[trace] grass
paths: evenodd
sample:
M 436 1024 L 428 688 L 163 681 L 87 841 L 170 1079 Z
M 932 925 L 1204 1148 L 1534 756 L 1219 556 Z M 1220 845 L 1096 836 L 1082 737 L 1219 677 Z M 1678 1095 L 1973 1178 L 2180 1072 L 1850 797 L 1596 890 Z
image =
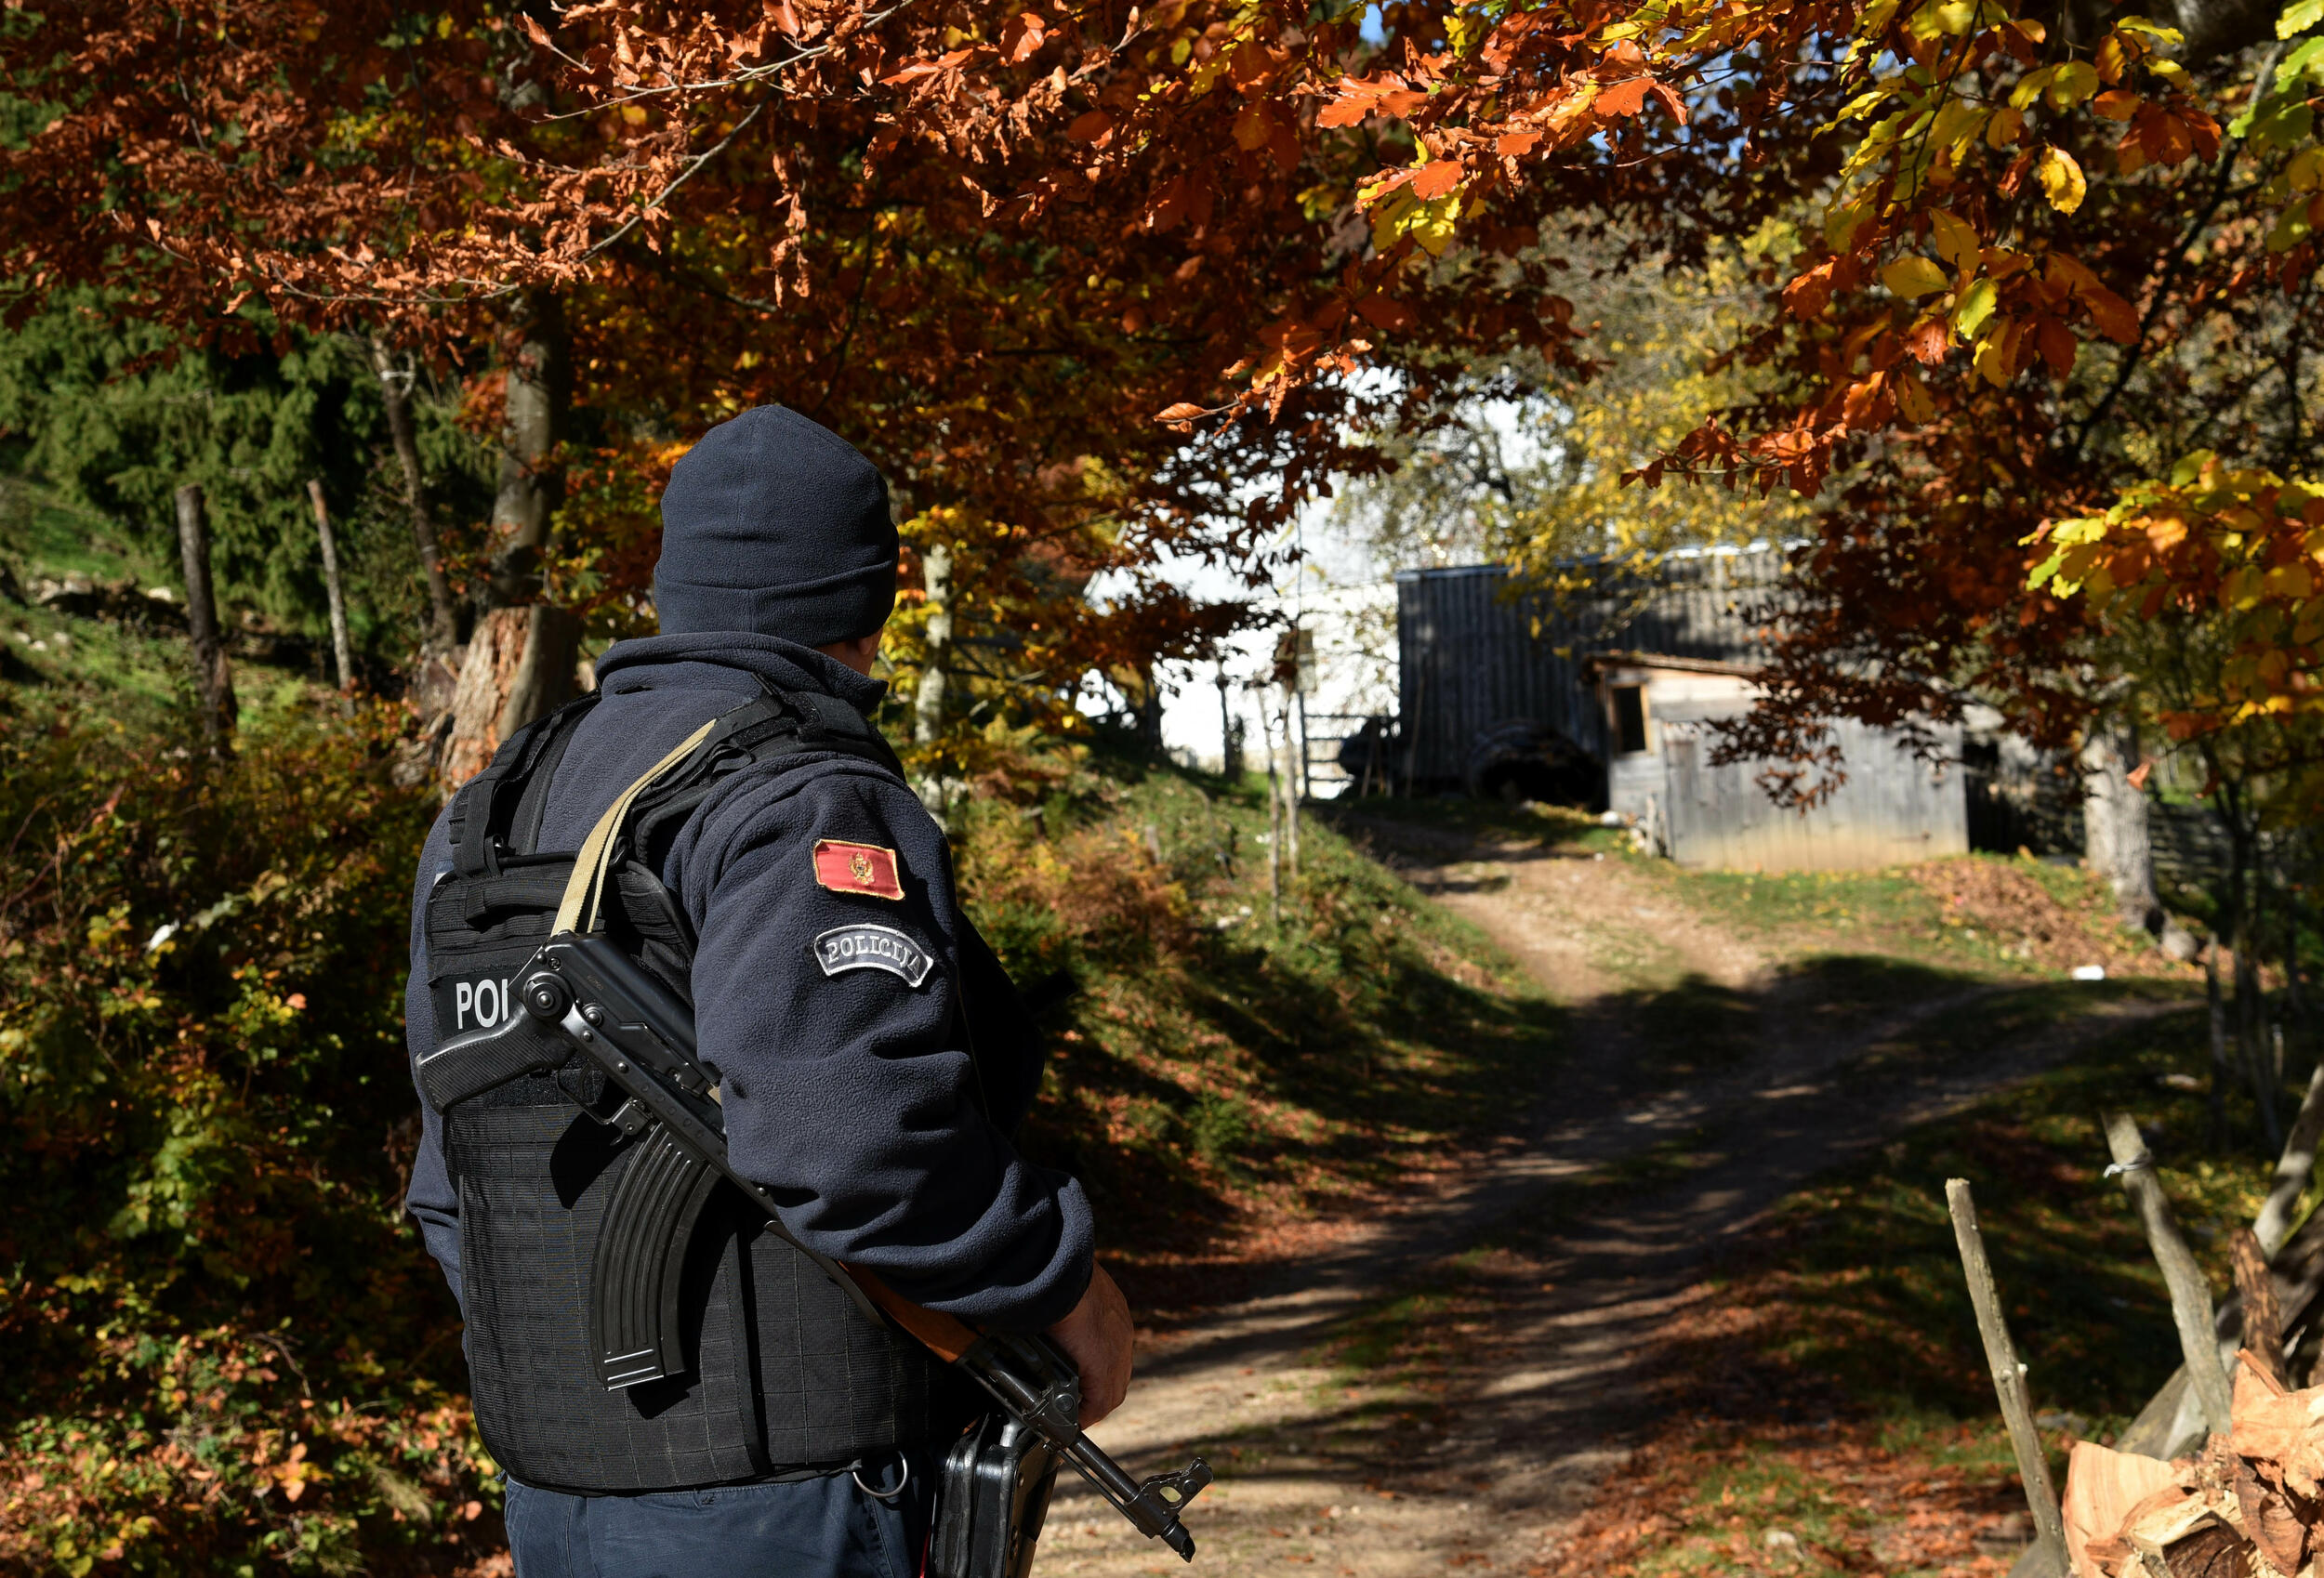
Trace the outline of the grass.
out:
M 65 614 L 31 602 L 0 603 L 0 678 L 20 687 L 28 697 L 107 716 L 117 728 L 135 732 L 165 732 L 171 715 L 191 706 L 192 668 L 183 633 Z M 156 560 L 117 533 L 103 519 L 59 503 L 44 492 L 0 476 L 0 558 L 28 595 L 36 578 L 129 579 L 141 586 L 177 586 L 178 569 Z M 306 672 L 235 658 L 231 664 L 243 727 L 265 730 L 310 705 L 317 692 Z
M 133 579 L 141 586 L 178 585 L 179 569 L 142 547 L 101 516 L 59 501 L 51 491 L 0 474 L 0 558 L 11 562 L 19 576 L 43 574 L 59 578 L 75 574 L 94 580 Z
M 2102 881 L 2090 872 L 2018 856 L 1970 854 L 1918 866 L 1865 872 L 1758 874 L 1683 870 L 1655 861 L 1652 867 L 1675 895 L 1756 939 L 1845 935 L 1853 951 L 1910 958 L 1918 967 L 1981 977 L 2060 975 L 2082 962 L 2153 974 L 2171 970 L 2142 936 L 2134 936 L 2116 923 Z

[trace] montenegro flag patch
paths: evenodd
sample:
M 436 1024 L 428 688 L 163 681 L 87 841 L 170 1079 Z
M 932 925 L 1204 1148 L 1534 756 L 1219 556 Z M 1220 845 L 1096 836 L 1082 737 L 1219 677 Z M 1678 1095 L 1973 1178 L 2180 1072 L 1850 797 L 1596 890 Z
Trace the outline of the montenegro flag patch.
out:
M 817 883 L 828 890 L 897 901 L 903 899 L 897 854 L 892 848 L 824 838 L 813 846 L 813 863 Z

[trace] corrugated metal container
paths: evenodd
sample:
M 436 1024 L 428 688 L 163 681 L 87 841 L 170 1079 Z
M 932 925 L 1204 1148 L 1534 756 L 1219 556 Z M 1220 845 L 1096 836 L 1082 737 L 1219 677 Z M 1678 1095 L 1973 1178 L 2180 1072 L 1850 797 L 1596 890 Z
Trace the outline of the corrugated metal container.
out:
M 1671 858 L 1683 865 L 1742 871 L 1851 870 L 1907 863 L 1968 850 L 1967 810 L 1959 755 L 1959 730 L 1939 731 L 1943 758 L 1934 762 L 1918 757 L 1889 732 L 1843 718 L 1830 725 L 1842 754 L 1846 780 L 1829 798 L 1805 813 L 1774 804 L 1758 782 L 1765 764 L 1746 761 L 1713 767 L 1710 758 L 1718 741 L 1709 720 L 1664 717 L 1657 731 L 1664 768 L 1660 838 Z
M 1783 595 L 1784 554 L 1775 547 L 1708 552 L 1666 560 L 1650 586 L 1625 575 L 1609 576 L 1604 590 L 1557 599 L 1512 595 L 1507 571 L 1497 565 L 1400 572 L 1397 578 L 1402 763 L 1396 769 L 1418 787 L 1459 782 L 1472 743 L 1482 731 L 1517 718 L 1545 724 L 1604 760 L 1608 756 L 1604 718 L 1580 659 L 1610 647 L 1721 661 L 1743 661 L 1763 652 L 1766 610 Z

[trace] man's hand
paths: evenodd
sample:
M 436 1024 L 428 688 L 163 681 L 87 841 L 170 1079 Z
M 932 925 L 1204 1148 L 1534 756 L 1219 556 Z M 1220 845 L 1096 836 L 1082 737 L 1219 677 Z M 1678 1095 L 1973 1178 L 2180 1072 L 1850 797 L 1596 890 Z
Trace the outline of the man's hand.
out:
M 1085 1428 L 1093 1427 L 1116 1409 L 1126 1395 L 1131 1373 L 1133 1324 L 1124 1295 L 1102 1266 L 1094 1266 L 1088 1289 L 1072 1311 L 1047 1333 L 1074 1362 L 1081 1378 L 1080 1425 Z

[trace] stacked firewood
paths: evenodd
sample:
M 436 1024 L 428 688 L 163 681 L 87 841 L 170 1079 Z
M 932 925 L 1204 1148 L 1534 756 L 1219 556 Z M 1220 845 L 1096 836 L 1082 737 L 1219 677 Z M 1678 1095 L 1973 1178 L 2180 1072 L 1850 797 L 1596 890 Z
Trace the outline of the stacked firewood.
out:
M 2102 1120 L 2112 1166 L 2143 1225 L 2168 1291 L 2185 1363 L 2109 1448 L 2081 1441 L 2071 1449 L 2065 1497 L 2055 1494 L 2033 1411 L 2027 1367 L 2018 1361 L 1966 1180 L 1948 1180 L 1947 1195 L 1979 1326 L 2036 1534 L 2012 1578 L 2324 1578 L 2324 1384 L 2294 1390 L 2294 1377 L 2324 1382 L 2324 1209 L 2297 1219 L 2324 1137 L 2324 1063 L 2317 1068 L 2256 1220 L 2231 1238 L 2235 1290 L 2219 1306 L 2176 1224 L 2159 1170 L 2135 1122 L 2119 1111 Z
M 2315 1558 L 2324 1552 L 2324 1386 L 2288 1391 L 2265 1361 L 2247 1348 L 2238 1356 L 2230 1431 L 2212 1436 L 2201 1452 L 2167 1462 L 2080 1441 L 2072 1447 L 2064 1507 L 2066 1550 L 2077 1578 L 2296 1578 L 2316 1572 Z

